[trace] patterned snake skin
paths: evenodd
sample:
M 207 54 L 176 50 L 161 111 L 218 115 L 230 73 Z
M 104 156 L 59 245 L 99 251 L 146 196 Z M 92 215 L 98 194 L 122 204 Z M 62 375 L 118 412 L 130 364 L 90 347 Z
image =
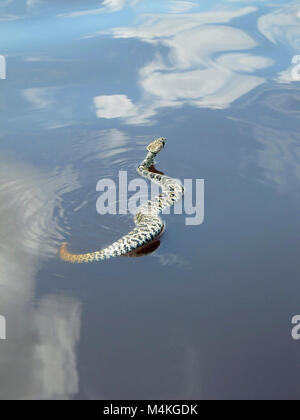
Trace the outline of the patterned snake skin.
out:
M 109 258 L 128 254 L 137 249 L 150 243 L 161 234 L 164 228 L 164 224 L 158 215 L 163 209 L 171 206 L 183 196 L 184 190 L 180 182 L 161 174 L 150 172 L 150 168 L 154 165 L 154 158 L 164 147 L 166 139 L 162 138 L 158 138 L 148 145 L 147 149 L 148 153 L 145 159 L 137 168 L 138 173 L 143 177 L 149 179 L 161 187 L 162 192 L 152 200 L 148 202 L 141 207 L 139 212 L 135 215 L 134 220 L 136 227 L 126 235 L 106 248 L 94 252 L 83 254 L 72 254 L 67 249 L 66 243 L 62 244 L 59 255 L 62 260 L 74 263 L 84 263 L 107 259 Z

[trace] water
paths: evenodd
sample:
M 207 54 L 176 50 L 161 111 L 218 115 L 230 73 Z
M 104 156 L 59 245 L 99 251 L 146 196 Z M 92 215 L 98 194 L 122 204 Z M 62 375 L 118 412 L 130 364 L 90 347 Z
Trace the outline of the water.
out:
M 0 81 L 1 154 L 0 179 L 0 314 L 6 318 L 7 340 L 0 340 L 0 398 L 85 399 L 209 399 L 299 398 L 299 343 L 291 338 L 291 318 L 299 312 L 299 219 L 300 139 L 299 135 L 300 87 L 292 60 L 300 51 L 300 3 L 287 1 L 117 1 L 15 1 L 1 2 L 1 52 L 7 60 L 7 79 Z M 205 221 L 200 226 L 185 226 L 185 214 L 164 216 L 168 226 L 156 251 L 140 258 L 115 258 L 99 264 L 69 265 L 59 260 L 57 254 L 61 243 L 66 240 L 73 251 L 79 252 L 102 248 L 127 233 L 133 224 L 131 215 L 98 215 L 96 209 L 96 183 L 103 178 L 118 179 L 119 170 L 128 170 L 129 180 L 137 177 L 135 167 L 144 158 L 146 144 L 157 136 L 167 137 L 167 146 L 159 157 L 157 168 L 173 177 L 205 179 Z

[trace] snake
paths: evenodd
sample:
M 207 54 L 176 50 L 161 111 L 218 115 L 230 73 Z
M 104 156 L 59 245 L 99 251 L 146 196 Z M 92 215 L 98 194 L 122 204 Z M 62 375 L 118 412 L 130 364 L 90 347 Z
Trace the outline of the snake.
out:
M 151 142 L 146 148 L 147 152 L 146 156 L 142 162 L 136 169 L 140 176 L 149 180 L 160 186 L 161 192 L 154 198 L 148 201 L 142 205 L 134 216 L 135 228 L 127 234 L 107 247 L 97 251 L 81 254 L 74 254 L 68 251 L 66 241 L 61 246 L 59 254 L 61 260 L 72 263 L 87 263 L 95 261 L 105 260 L 110 258 L 129 254 L 134 251 L 149 244 L 159 237 L 164 230 L 164 223 L 159 215 L 165 208 L 172 206 L 175 202 L 180 200 L 184 194 L 184 188 L 180 181 L 160 173 L 156 173 L 151 170 L 154 166 L 154 159 L 159 152 L 165 147 L 166 139 L 161 137 Z

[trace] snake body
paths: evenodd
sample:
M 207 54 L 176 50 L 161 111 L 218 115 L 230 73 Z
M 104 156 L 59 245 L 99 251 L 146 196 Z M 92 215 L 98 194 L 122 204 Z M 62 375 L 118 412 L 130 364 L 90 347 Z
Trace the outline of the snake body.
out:
M 181 198 L 184 193 L 184 189 L 180 182 L 165 175 L 151 172 L 150 169 L 154 164 L 154 158 L 165 146 L 165 138 L 158 138 L 148 145 L 147 149 L 148 153 L 143 161 L 137 168 L 138 173 L 143 177 L 148 179 L 157 184 L 161 187 L 162 191 L 159 195 L 145 203 L 135 215 L 134 220 L 136 227 L 130 232 L 109 246 L 101 250 L 89 253 L 81 254 L 72 254 L 67 249 L 66 243 L 62 244 L 59 255 L 62 260 L 74 263 L 84 263 L 108 259 L 109 258 L 128 254 L 137 249 L 150 243 L 161 234 L 164 228 L 164 224 L 159 215 L 162 210 L 172 205 Z

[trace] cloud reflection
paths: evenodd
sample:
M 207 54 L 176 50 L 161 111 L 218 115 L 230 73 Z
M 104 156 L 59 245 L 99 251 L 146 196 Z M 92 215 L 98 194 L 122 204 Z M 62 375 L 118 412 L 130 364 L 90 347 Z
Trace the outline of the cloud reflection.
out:
M 189 11 L 194 8 L 197 7 L 197 3 L 196 2 L 188 1 L 173 0 L 169 0 L 170 12 L 173 13 L 183 13 Z
M 240 9 L 188 14 L 167 14 L 147 15 L 138 26 L 114 28 L 109 33 L 115 38 L 136 38 L 153 45 L 156 49 L 155 57 L 142 68 L 139 73 L 139 85 L 141 89 L 141 98 L 135 103 L 126 95 L 114 95 L 98 96 L 94 98 L 95 111 L 98 118 L 122 118 L 129 124 L 142 124 L 149 123 L 162 107 L 181 107 L 185 105 L 223 109 L 228 107 L 237 99 L 263 83 L 265 79 L 254 74 L 256 70 L 267 67 L 272 64 L 271 60 L 264 57 L 252 55 L 242 51 L 254 48 L 257 44 L 246 32 L 240 29 L 222 24 L 255 11 L 254 7 L 245 7 Z M 167 47 L 168 55 L 163 54 L 161 47 Z
M 45 109 L 52 105 L 54 101 L 54 92 L 52 88 L 25 88 L 22 93 L 24 98 L 31 104 L 33 108 L 38 109 Z
M 300 53 L 300 7 L 299 3 L 289 5 L 285 5 L 285 7 L 273 10 L 272 12 L 260 17 L 258 21 L 258 28 L 263 35 L 270 41 L 275 44 L 281 44 L 286 46 L 292 51 L 291 60 L 292 62 L 292 55 Z M 290 83 L 295 81 L 292 75 L 293 65 L 289 66 L 285 70 L 281 71 L 276 79 L 279 82 Z
M 288 195 L 295 200 L 299 201 L 300 196 L 299 192 L 300 172 L 300 136 L 298 128 L 299 124 L 300 108 L 300 88 L 283 85 L 277 85 L 277 87 L 272 86 L 272 88 L 267 87 L 261 91 L 254 101 L 248 103 L 247 107 L 243 109 L 243 113 L 248 116 L 245 119 L 233 118 L 241 126 L 245 125 L 245 129 L 249 132 L 258 145 L 254 158 L 255 166 L 255 176 L 262 183 L 277 189 L 278 193 Z M 246 156 L 244 161 L 249 163 L 249 155 Z
M 300 167 L 300 154 L 299 150 L 300 136 L 298 132 L 284 132 L 275 128 L 260 126 L 259 125 L 254 128 L 254 137 L 261 144 L 261 149 L 258 153 L 257 163 L 262 168 L 264 180 L 274 185 L 280 193 L 286 193 L 299 197 Z
M 116 12 L 121 10 L 126 5 L 132 5 L 136 4 L 139 0 L 104 0 L 102 4 L 102 7 L 94 9 L 86 10 L 75 12 L 68 13 L 59 15 L 60 17 L 64 17 L 71 18 L 83 16 L 100 14 L 108 12 Z
M 60 87 L 40 87 L 36 88 L 27 88 L 21 90 L 21 96 L 29 105 L 29 111 L 35 110 L 36 123 L 38 122 L 41 128 L 47 130 L 59 128 L 73 125 L 77 123 L 74 117 L 74 103 L 69 101 L 68 96 L 63 96 L 63 100 L 61 93 L 64 90 Z M 62 107 L 62 101 L 65 100 L 65 104 Z M 60 106 L 57 106 L 59 102 Z
M 98 118 L 105 118 L 109 119 L 113 118 L 126 117 L 132 115 L 136 115 L 137 110 L 130 100 L 124 95 L 110 95 L 106 96 L 100 96 L 94 98 L 94 104 L 96 108 L 96 113 Z
M 61 238 L 59 223 L 64 214 L 60 203 L 63 193 L 72 190 L 77 183 L 76 178 L 69 167 L 64 173 L 45 174 L 24 165 L 2 161 L 0 168 L 1 185 L 0 228 L 0 311 L 7 319 L 7 341 L 1 342 L 0 363 L 0 399 L 64 399 L 69 398 L 78 391 L 78 375 L 76 365 L 76 347 L 79 337 L 81 311 L 79 303 L 76 299 L 53 295 L 45 296 L 34 306 L 35 292 L 35 279 L 39 269 L 41 258 L 46 258 L 57 253 L 57 243 Z
M 77 300 L 60 296 L 51 295 L 44 298 L 40 301 L 35 317 L 39 339 L 35 349 L 34 355 L 37 362 L 40 366 L 40 371 L 38 375 L 43 380 L 43 387 L 39 386 L 35 393 L 34 397 L 47 398 L 66 398 L 77 393 L 79 388 L 79 382 L 77 369 L 76 352 L 76 344 L 79 342 L 81 310 L 79 302 Z

